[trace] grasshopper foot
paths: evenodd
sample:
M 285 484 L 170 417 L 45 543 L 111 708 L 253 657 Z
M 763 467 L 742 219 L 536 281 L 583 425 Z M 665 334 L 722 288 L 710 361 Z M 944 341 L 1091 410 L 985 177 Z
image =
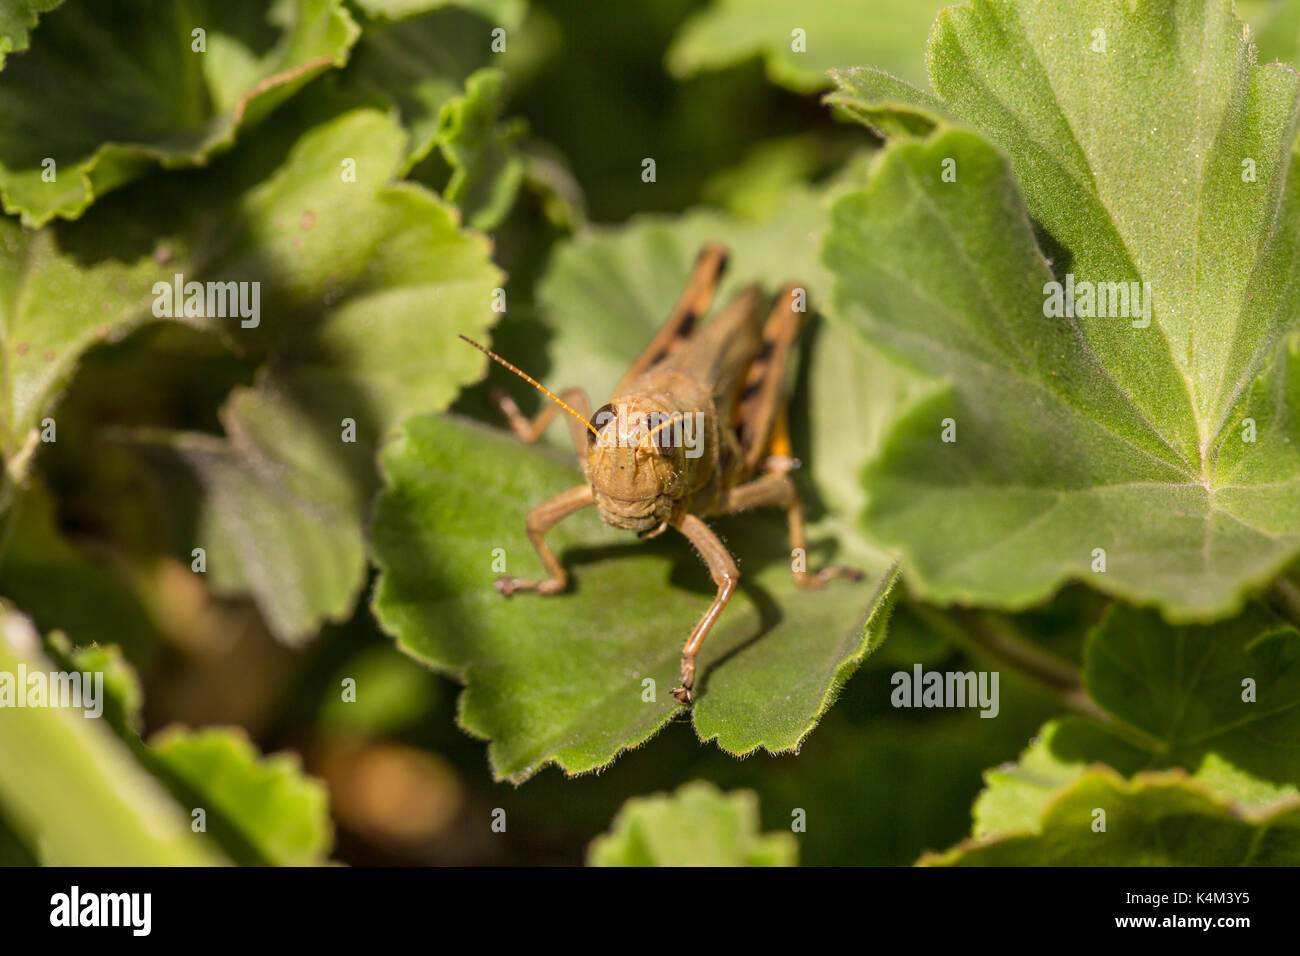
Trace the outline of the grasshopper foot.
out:
M 691 691 L 693 687 L 696 671 L 694 660 L 689 658 L 683 658 L 681 664 L 681 685 L 673 690 L 673 695 L 678 702 L 684 705 L 690 705 L 693 699 Z
M 860 569 L 844 566 L 830 566 L 816 573 L 796 573 L 795 578 L 796 583 L 801 589 L 810 590 L 817 590 L 823 588 L 831 580 L 842 577 L 852 581 L 858 581 L 864 579 L 864 573 Z
M 511 424 L 517 419 L 523 417 L 516 403 L 502 388 L 493 385 L 488 392 L 489 400 L 496 404 Z
M 509 597 L 517 591 L 529 590 L 545 596 L 557 594 L 565 588 L 565 582 L 561 580 L 547 579 L 540 582 L 528 579 L 508 577 L 502 577 L 495 580 L 495 587 L 504 597 Z

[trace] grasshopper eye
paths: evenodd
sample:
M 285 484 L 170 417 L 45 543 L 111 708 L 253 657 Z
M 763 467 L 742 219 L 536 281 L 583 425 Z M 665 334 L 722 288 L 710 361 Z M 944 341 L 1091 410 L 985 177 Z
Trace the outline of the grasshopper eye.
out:
M 592 418 L 592 424 L 598 433 L 608 424 L 616 420 L 617 413 L 613 404 L 607 404 L 599 408 Z M 597 442 L 597 434 L 588 429 L 587 436 L 589 448 Z
M 666 459 L 671 458 L 675 442 L 675 432 L 676 424 L 674 418 L 665 418 L 661 416 L 649 416 L 646 421 L 646 426 L 651 437 L 652 443 L 660 457 Z

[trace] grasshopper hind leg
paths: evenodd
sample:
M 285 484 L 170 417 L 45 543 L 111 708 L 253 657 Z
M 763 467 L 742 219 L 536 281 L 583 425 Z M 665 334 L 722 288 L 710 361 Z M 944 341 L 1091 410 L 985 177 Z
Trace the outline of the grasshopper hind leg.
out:
M 724 504 L 725 513 L 741 512 L 763 507 L 779 507 L 786 511 L 788 524 L 791 555 L 806 558 L 806 540 L 802 505 L 795 484 L 785 473 L 778 471 L 765 474 L 748 483 L 730 490 Z M 792 575 L 797 586 L 806 590 L 820 589 L 833 579 L 841 577 L 859 581 L 863 576 L 862 570 L 845 566 L 829 566 L 815 573 L 809 572 L 792 559 Z
M 792 575 L 797 586 L 806 590 L 814 590 L 822 588 L 831 580 L 841 577 L 854 581 L 860 580 L 865 576 L 860 569 L 847 566 L 837 565 L 828 566 L 814 573 L 798 569 L 792 559 Z M 802 504 L 797 492 L 789 478 L 783 478 L 790 488 L 790 503 L 786 506 L 789 534 L 789 540 L 792 558 L 796 553 L 806 558 L 807 553 Z

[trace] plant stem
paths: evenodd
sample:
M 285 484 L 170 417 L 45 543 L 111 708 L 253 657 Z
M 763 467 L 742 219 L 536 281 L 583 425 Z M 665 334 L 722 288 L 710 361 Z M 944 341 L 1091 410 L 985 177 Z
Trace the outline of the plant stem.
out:
M 956 608 L 947 610 L 909 603 L 909 609 L 967 651 L 992 655 L 1055 696 L 1068 708 L 1099 723 L 1132 746 L 1155 755 L 1168 754 L 1168 742 L 1113 715 L 1099 706 L 1086 691 L 1078 669 L 1057 657 L 1034 646 L 1022 637 L 1003 619 L 988 613 Z M 1298 601 L 1292 608 L 1300 610 L 1300 591 L 1292 586 L 1292 594 Z
M 989 654 L 1025 676 L 1056 697 L 1070 709 L 1109 724 L 1113 719 L 1097 706 L 1085 691 L 1078 669 L 1056 657 L 1033 646 L 1014 633 L 1003 623 L 996 623 L 981 613 L 965 609 L 940 609 L 920 604 L 909 604 L 909 608 L 923 620 L 963 649 Z
M 1300 588 L 1287 577 L 1281 577 L 1273 582 L 1265 596 L 1266 603 L 1275 613 L 1293 627 L 1300 631 Z

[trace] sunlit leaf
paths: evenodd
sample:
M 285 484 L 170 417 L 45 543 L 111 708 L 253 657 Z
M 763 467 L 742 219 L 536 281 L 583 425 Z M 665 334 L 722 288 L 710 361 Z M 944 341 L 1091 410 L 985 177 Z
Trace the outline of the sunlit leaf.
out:
M 36 24 L 40 14 L 48 12 L 61 4 L 64 0 L 15 0 L 0 9 L 0 68 L 3 67 L 6 54 L 25 50 L 29 42 L 29 33 Z
M 796 866 L 799 849 L 793 833 L 761 834 L 757 796 L 751 791 L 735 791 L 724 795 L 708 781 L 693 781 L 670 794 L 633 798 L 626 803 L 613 821 L 610 832 L 595 838 L 587 852 L 590 866 Z
M 237 730 L 214 728 L 191 732 L 173 728 L 154 737 L 148 745 L 156 763 L 177 791 L 189 791 L 195 804 L 188 810 L 203 808 L 213 828 L 211 817 L 220 816 L 224 824 L 234 830 L 256 853 L 255 861 L 265 864 L 299 866 L 322 862 L 332 843 L 332 829 L 328 812 L 328 796 L 323 784 L 303 776 L 299 759 L 290 753 L 261 757 L 246 735 Z
M 773 81 L 804 93 L 828 87 L 828 70 L 874 63 L 904 77 L 919 79 L 924 76 L 924 43 L 935 14 L 944 4 L 935 0 L 825 0 L 812 4 L 786 0 L 714 0 L 708 7 L 696 13 L 681 29 L 668 53 L 668 66 L 679 77 L 726 66 L 760 54 Z
M 1270 788 L 1223 761 L 1212 760 L 1195 776 L 1179 770 L 1142 772 L 1128 780 L 1108 767 L 1061 760 L 1052 749 L 1058 726 L 1050 724 L 1016 764 L 986 773 L 987 788 L 976 803 L 974 837 L 944 853 L 926 855 L 921 862 L 932 865 L 1081 865 L 1085 866 L 1144 865 L 1295 865 L 1300 859 L 1300 795 L 1293 789 Z
M 223 862 L 219 854 L 191 831 L 187 819 L 161 786 L 137 762 L 106 721 L 86 716 L 87 708 L 40 706 L 17 707 L 8 701 L 0 725 L 0 796 L 9 822 L 43 863 L 70 866 L 127 866 L 202 865 Z M 18 674 L 50 673 L 55 667 L 40 650 L 40 641 L 29 620 L 6 606 L 0 614 L 0 694 L 18 692 Z
M 837 276 L 836 309 L 880 344 L 950 383 L 899 425 L 868 479 L 870 530 L 901 550 L 914 588 L 931 599 L 1024 607 L 1040 601 L 1070 577 L 1134 602 L 1153 603 L 1178 621 L 1230 615 L 1300 552 L 1300 342 L 1295 305 L 1297 186 L 1288 178 L 1300 79 L 1285 66 L 1254 66 L 1249 38 L 1226 3 L 1130 5 L 1110 0 L 981 0 L 942 14 L 931 40 L 931 76 L 945 110 L 985 132 L 1010 160 L 972 133 L 940 127 L 926 141 L 900 140 L 885 152 L 866 189 L 839 202 L 826 254 Z M 1100 283 L 1114 316 L 1049 316 L 1051 282 Z M 1119 293 L 1136 289 L 1126 311 Z M 1092 121 L 1105 102 L 1107 121 Z
M 502 100 L 501 86 L 503 75 L 497 70 L 483 70 L 468 78 L 464 95 L 449 102 L 441 115 L 440 146 L 453 171 L 444 194 L 465 213 L 468 225 L 486 230 L 497 224 L 509 210 L 523 177 L 524 163 L 517 147 L 526 127 L 520 120 L 501 122 Z

